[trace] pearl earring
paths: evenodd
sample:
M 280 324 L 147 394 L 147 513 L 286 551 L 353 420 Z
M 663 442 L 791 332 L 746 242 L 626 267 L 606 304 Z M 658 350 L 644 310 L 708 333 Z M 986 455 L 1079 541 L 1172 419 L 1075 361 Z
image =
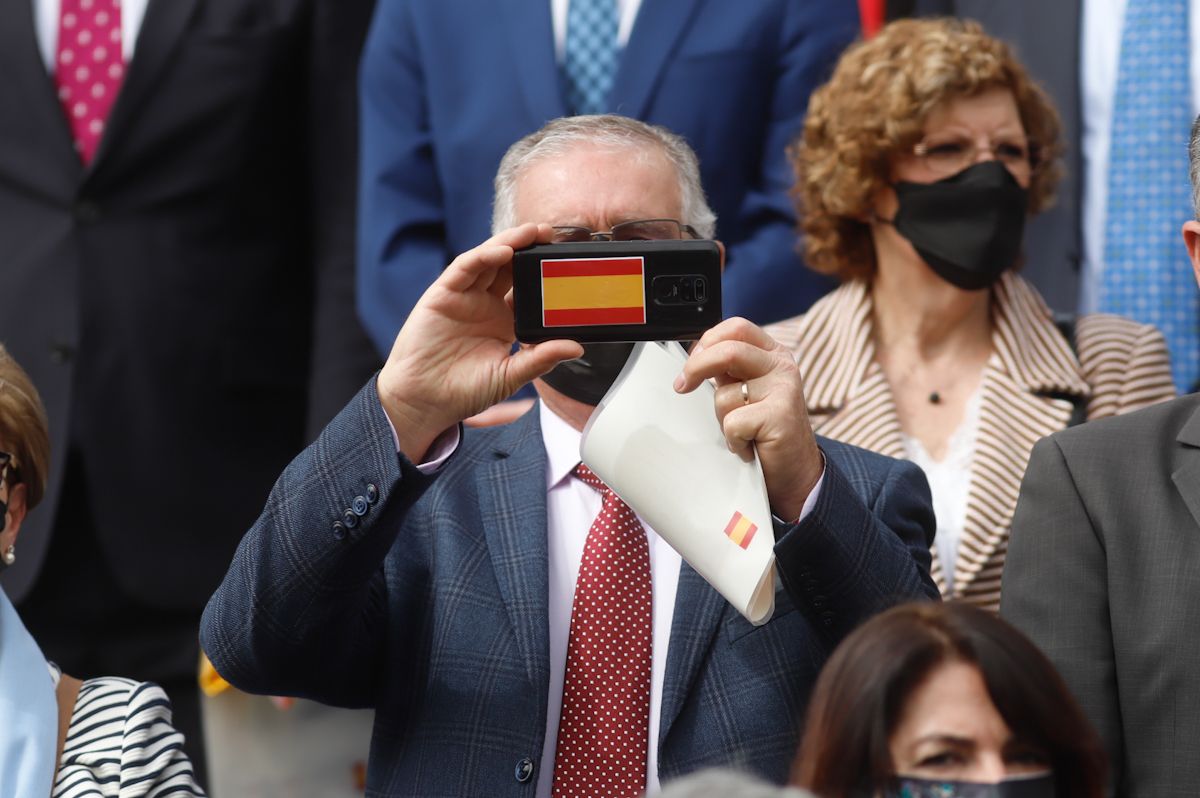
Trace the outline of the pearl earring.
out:
M 2 557 L 3 561 L 6 566 L 10 566 L 15 563 L 16 558 L 15 553 L 15 545 L 10 545 L 4 553 Z

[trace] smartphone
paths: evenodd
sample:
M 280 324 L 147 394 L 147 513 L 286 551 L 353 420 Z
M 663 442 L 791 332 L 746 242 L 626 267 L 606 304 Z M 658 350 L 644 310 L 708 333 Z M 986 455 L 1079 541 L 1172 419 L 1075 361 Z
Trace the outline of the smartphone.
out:
M 540 245 L 515 252 L 513 264 L 513 294 L 516 338 L 524 344 L 556 339 L 569 339 L 584 343 L 672 340 L 694 340 L 722 320 L 721 291 L 721 254 L 717 243 L 710 240 L 590 242 Z

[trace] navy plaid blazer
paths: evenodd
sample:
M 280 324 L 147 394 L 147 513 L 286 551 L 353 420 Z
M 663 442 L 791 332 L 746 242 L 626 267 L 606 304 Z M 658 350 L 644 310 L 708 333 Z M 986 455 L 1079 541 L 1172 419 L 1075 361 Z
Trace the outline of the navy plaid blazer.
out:
M 505 427 L 466 431 L 458 450 L 435 476 L 424 476 L 398 454 L 372 381 L 279 478 L 259 519 L 242 541 L 226 577 L 204 613 L 200 639 L 218 671 L 237 687 L 251 692 L 303 696 L 336 705 L 377 709 L 367 782 L 370 796 L 532 796 L 542 753 L 548 703 L 548 575 L 544 448 L 536 411 Z M 818 672 L 837 642 L 867 616 L 902 600 L 938 597 L 928 572 L 934 520 L 926 478 L 914 465 L 827 440 L 820 440 L 828 465 L 816 509 L 801 524 L 774 530 L 781 583 L 772 620 L 758 628 L 748 623 L 685 563 L 682 567 L 668 652 L 659 741 L 660 778 L 666 780 L 705 766 L 725 764 L 782 783 L 796 749 L 803 711 Z

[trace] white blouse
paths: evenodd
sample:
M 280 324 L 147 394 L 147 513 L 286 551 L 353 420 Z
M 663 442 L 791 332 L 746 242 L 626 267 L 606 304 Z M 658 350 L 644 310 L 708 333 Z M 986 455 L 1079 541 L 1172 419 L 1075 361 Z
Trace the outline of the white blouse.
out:
M 952 593 L 954 589 L 953 579 L 958 545 L 964 529 L 970 479 L 970 474 L 979 426 L 981 401 L 981 391 L 977 388 L 968 399 L 963 419 L 948 441 L 946 452 L 941 460 L 933 459 L 919 440 L 906 434 L 902 435 L 907 458 L 919 466 L 925 473 L 930 485 L 937 524 L 935 542 L 948 592 Z

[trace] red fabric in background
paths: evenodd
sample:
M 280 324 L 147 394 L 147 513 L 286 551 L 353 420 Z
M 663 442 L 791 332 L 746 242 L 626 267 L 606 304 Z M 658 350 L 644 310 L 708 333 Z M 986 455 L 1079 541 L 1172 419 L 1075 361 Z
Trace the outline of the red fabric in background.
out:
M 858 0 L 864 38 L 870 38 L 881 28 L 885 20 L 885 0 Z

